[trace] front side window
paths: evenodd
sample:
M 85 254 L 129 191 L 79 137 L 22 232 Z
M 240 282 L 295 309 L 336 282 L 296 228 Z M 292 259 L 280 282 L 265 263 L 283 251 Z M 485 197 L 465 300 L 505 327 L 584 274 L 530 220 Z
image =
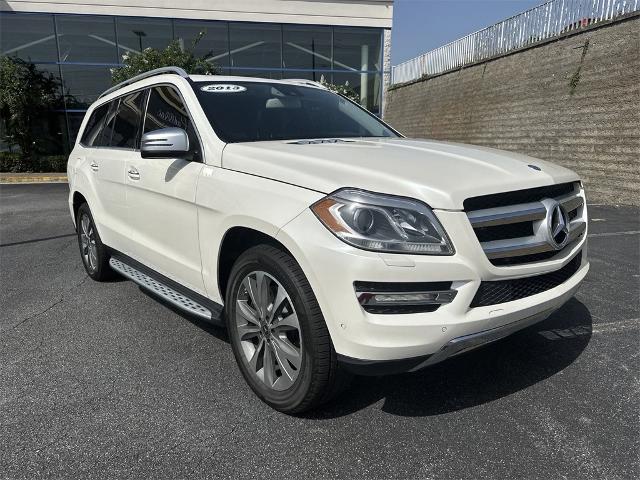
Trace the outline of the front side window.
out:
M 356 137 L 397 137 L 396 133 L 373 115 L 344 98 L 325 89 L 289 84 L 256 82 L 196 82 L 193 87 L 207 117 L 220 139 L 227 143 L 278 140 Z
M 146 97 L 146 90 L 141 90 L 125 96 L 121 98 L 115 120 L 110 146 L 112 147 L 134 149 L 138 148 L 139 129 L 141 122 L 141 118 L 144 107 L 144 100 Z
M 187 159 L 200 161 L 201 155 L 199 142 L 194 127 L 187 110 L 181 97 L 176 89 L 170 86 L 158 86 L 151 89 L 148 101 L 143 134 L 155 130 L 174 127 L 184 129 L 188 134 L 190 150 Z

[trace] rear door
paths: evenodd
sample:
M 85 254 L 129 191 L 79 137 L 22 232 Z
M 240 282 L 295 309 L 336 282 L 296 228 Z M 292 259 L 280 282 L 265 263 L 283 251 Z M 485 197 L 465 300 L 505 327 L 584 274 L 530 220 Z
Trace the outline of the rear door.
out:
M 93 125 L 88 125 L 82 140 L 91 147 L 86 155 L 90 170 L 89 174 L 93 177 L 96 193 L 96 197 L 90 205 L 97 228 L 102 240 L 106 245 L 119 249 L 126 249 L 126 244 L 130 235 L 127 214 L 125 171 L 126 163 L 126 152 L 112 149 L 110 145 L 116 116 L 120 99 L 116 99 L 97 108 L 96 111 L 100 110 L 102 121 Z
M 177 88 L 170 85 L 161 85 L 150 88 L 145 117 L 143 123 L 143 133 L 163 128 L 174 127 L 185 129 L 189 137 L 190 150 L 188 158 L 142 158 L 138 152 L 127 164 L 128 204 L 132 238 L 133 257 L 166 276 L 204 295 L 198 234 L 197 209 L 195 204 L 197 181 L 203 167 L 201 145 L 186 105 Z

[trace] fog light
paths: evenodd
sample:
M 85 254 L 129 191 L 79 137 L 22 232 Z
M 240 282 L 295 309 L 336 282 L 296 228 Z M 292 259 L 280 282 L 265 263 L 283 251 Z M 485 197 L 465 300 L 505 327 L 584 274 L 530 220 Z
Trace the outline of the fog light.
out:
M 367 282 L 355 282 L 355 288 L 358 301 L 366 311 L 373 313 L 414 313 L 420 311 L 433 311 L 441 305 L 452 302 L 458 291 L 451 289 L 451 282 L 411 283 L 389 283 Z

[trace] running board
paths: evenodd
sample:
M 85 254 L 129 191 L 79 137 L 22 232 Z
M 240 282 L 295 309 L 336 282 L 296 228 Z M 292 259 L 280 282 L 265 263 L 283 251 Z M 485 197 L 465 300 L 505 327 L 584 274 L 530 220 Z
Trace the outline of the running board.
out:
M 214 317 L 211 310 L 197 301 L 179 292 L 175 289 L 132 266 L 115 257 L 111 257 L 109 264 L 111 268 L 123 276 L 131 280 L 143 288 L 158 296 L 178 308 L 202 319 L 219 323 L 218 311 Z

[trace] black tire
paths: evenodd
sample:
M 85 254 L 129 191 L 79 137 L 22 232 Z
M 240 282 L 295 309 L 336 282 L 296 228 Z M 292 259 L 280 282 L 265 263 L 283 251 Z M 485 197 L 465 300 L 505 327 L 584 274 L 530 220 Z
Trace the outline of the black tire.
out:
M 347 387 L 351 376 L 339 367 L 336 354 L 321 311 L 314 294 L 304 274 L 294 258 L 284 251 L 269 245 L 259 245 L 244 252 L 233 265 L 226 294 L 225 316 L 230 340 L 236 360 L 245 379 L 254 392 L 266 403 L 275 409 L 288 414 L 300 413 L 314 408 L 330 400 Z M 247 357 L 243 352 L 236 322 L 237 301 L 242 283 L 251 273 L 258 271 L 264 271 L 284 287 L 293 304 L 300 328 L 302 362 L 294 382 L 287 390 L 278 391 L 270 388 L 251 371 Z
M 89 277 L 96 281 L 105 281 L 114 278 L 115 272 L 110 268 L 109 263 L 110 256 L 108 250 L 101 240 L 95 225 L 91 212 L 87 203 L 83 203 L 78 210 L 76 220 L 76 228 L 81 257 L 84 267 Z M 95 247 L 95 258 L 89 258 L 87 247 L 83 246 L 83 223 L 84 219 L 88 219 L 90 230 Z

